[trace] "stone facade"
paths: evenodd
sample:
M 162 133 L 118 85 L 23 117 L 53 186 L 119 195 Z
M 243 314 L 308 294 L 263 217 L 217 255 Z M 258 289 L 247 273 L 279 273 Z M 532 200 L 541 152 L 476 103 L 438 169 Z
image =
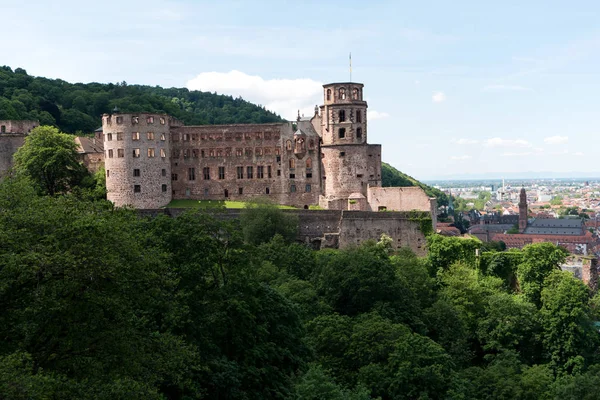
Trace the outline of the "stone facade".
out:
M 13 165 L 13 156 L 17 149 L 24 144 L 26 135 L 34 128 L 39 125 L 39 121 L 26 121 L 4 120 L 0 120 L 0 176 L 6 175 L 11 169 Z

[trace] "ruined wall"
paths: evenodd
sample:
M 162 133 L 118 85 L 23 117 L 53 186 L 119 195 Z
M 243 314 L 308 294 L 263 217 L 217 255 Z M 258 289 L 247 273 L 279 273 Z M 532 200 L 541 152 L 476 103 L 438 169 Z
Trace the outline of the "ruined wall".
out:
M 425 235 L 422 231 L 421 223 L 411 218 L 409 213 L 397 212 L 389 212 L 383 213 L 355 211 L 344 211 L 342 216 L 339 237 L 339 247 L 342 248 L 354 245 L 358 245 L 367 240 L 379 240 L 384 233 L 392 238 L 393 248 L 407 247 L 420 256 L 426 255 L 426 242 Z
M 577 278 L 582 280 L 594 293 L 598 287 L 598 260 L 596 257 L 592 256 L 570 255 L 560 267 L 564 271 L 569 271 Z
M 35 127 L 39 126 L 39 121 L 15 120 L 0 120 L 0 176 L 6 175 L 13 165 L 13 157 L 19 147 L 20 147 L 24 144 L 26 135 Z
M 25 139 L 25 135 L 17 134 L 0 134 L 0 177 L 7 174 L 13 166 L 13 157 L 19 147 L 23 146 Z
M 284 210 L 285 213 L 297 215 L 299 220 L 298 233 L 298 241 L 311 245 L 314 249 L 329 248 L 344 248 L 359 245 L 368 240 L 380 241 L 382 234 L 390 235 L 394 248 L 407 247 L 420 256 L 426 255 L 426 242 L 422 222 L 414 218 L 410 213 L 402 212 L 391 212 L 381 213 L 365 211 L 319 210 Z M 185 209 L 164 209 L 160 210 L 138 210 L 140 215 L 153 217 L 162 214 L 174 217 L 186 211 Z M 238 218 L 242 210 L 228 209 L 221 212 L 212 214 L 218 218 Z
M 172 130 L 171 139 L 172 145 L 173 193 L 175 199 L 190 198 L 217 200 L 247 200 L 254 197 L 266 197 L 277 203 L 300 207 L 316 204 L 320 193 L 318 161 L 318 135 L 306 138 L 305 152 L 296 151 L 293 131 L 291 123 L 276 123 L 274 124 L 251 124 L 208 126 L 183 126 Z
M 369 187 L 368 192 L 368 201 L 372 211 L 384 210 L 393 211 L 407 211 L 416 210 L 429 212 L 431 214 L 434 230 L 437 222 L 437 202 L 435 198 L 430 198 L 420 187 Z
M 30 132 L 34 128 L 40 125 L 38 121 L 22 120 L 0 120 L 0 135 L 8 133 L 21 134 L 26 134 Z
M 142 113 L 138 114 L 124 114 L 102 115 L 104 140 L 107 198 L 117 206 L 129 205 L 140 209 L 163 207 L 171 201 L 171 174 L 169 130 L 170 118 L 166 115 Z

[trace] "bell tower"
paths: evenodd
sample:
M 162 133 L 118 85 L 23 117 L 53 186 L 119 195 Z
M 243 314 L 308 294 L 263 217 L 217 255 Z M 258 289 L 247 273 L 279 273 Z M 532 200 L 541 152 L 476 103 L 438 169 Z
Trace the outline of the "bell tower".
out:
M 519 223 L 518 221 L 519 229 L 519 233 L 524 233 L 527 227 L 528 217 L 528 208 L 527 201 L 526 192 L 523 187 L 520 192 L 519 209 Z
M 337 83 L 327 84 L 323 86 L 324 92 L 324 105 L 321 106 L 322 118 L 323 145 L 331 145 L 362 144 L 367 143 L 367 104 L 363 99 L 363 83 Z

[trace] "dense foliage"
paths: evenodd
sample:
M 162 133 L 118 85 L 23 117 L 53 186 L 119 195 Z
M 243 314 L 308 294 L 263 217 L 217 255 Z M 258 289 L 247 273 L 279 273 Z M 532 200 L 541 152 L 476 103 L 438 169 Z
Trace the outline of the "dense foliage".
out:
M 382 187 L 417 186 L 423 189 L 428 196 L 437 198 L 438 206 L 447 206 L 449 201 L 448 195 L 440 190 L 427 185 L 401 172 L 389 164 L 382 162 Z
M 593 399 L 600 383 L 600 337 L 593 323 L 600 318 L 600 300 L 580 281 L 557 268 L 566 256 L 563 249 L 547 243 L 531 245 L 522 250 L 475 253 L 484 246 L 477 239 L 428 236 L 428 256 L 420 259 L 407 249 L 393 250 L 389 238 L 348 249 L 315 251 L 295 241 L 285 213 L 263 203 L 245 209 L 243 221 L 227 218 L 215 210 L 210 214 L 194 211 L 175 217 L 140 218 L 134 210 L 114 208 L 110 202 L 94 199 L 78 190 L 52 196 L 41 195 L 28 179 L 16 177 L 0 183 L 0 399 L 324 399 L 328 400 L 411 399 Z
M 13 71 L 9 66 L 0 67 L 0 120 L 12 119 L 19 120 L 38 120 L 43 125 L 57 126 L 62 132 L 73 133 L 79 132 L 90 133 L 101 125 L 101 114 L 110 112 L 116 107 L 122 112 L 147 112 L 166 113 L 179 119 L 188 125 L 241 123 L 257 123 L 278 122 L 282 119 L 275 114 L 240 98 L 179 88 L 165 88 L 140 85 L 129 85 L 125 82 L 113 84 L 91 83 L 69 83 L 62 80 L 30 76 L 24 69 L 18 68 Z

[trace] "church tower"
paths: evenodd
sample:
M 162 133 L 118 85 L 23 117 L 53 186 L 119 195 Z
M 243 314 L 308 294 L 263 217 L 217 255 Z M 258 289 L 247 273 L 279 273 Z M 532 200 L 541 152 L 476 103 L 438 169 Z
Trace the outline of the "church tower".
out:
M 527 227 L 528 219 L 528 210 L 526 192 L 523 187 L 520 192 L 519 211 L 519 233 L 523 233 Z

